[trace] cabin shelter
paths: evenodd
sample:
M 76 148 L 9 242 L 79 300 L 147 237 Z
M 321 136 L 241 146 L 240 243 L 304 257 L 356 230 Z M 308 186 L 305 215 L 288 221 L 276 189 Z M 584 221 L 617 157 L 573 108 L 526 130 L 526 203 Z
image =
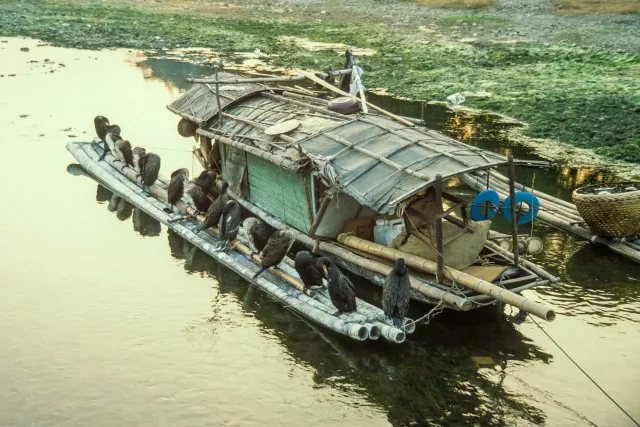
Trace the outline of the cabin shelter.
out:
M 379 219 L 395 220 L 403 230 L 388 246 L 438 261 L 438 282 L 443 282 L 443 264 L 461 269 L 469 266 L 483 249 L 489 226 L 469 221 L 466 201 L 445 192 L 443 181 L 470 172 L 515 163 L 540 166 L 528 161 L 516 161 L 501 155 L 465 144 L 437 132 L 417 126 L 409 126 L 383 114 L 342 114 L 329 110 L 328 101 L 288 87 L 271 87 L 238 79 L 233 75 L 220 72 L 215 83 L 197 83 L 167 108 L 182 117 L 179 128 L 182 135 L 195 138 L 200 144 L 194 151 L 204 166 L 218 169 L 234 195 L 243 198 L 284 223 L 315 239 L 335 241 L 345 231 L 370 242 L 374 240 L 373 232 Z M 465 251 L 463 259 L 456 259 L 457 254 Z M 454 249 L 447 254 L 446 246 Z

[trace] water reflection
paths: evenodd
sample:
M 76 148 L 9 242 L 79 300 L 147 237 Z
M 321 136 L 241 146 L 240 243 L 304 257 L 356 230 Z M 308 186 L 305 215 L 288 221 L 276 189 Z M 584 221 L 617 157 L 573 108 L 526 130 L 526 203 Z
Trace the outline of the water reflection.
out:
M 161 223 L 157 220 L 150 216 L 140 208 L 134 208 L 132 221 L 133 225 L 134 231 L 138 232 L 141 236 L 150 237 L 155 236 L 159 236 L 161 232 Z

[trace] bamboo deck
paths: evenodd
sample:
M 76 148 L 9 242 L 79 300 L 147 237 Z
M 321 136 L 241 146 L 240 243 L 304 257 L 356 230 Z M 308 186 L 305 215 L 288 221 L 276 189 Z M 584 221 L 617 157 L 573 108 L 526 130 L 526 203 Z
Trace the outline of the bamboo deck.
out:
M 154 197 L 147 195 L 135 181 L 135 170 L 126 167 L 124 172 L 120 172 L 120 164 L 115 163 L 112 155 L 108 154 L 103 162 L 97 162 L 103 150 L 97 143 L 68 143 L 67 149 L 87 172 L 97 179 L 101 184 L 133 205 L 143 210 L 148 214 L 168 227 L 219 262 L 229 267 L 241 276 L 281 302 L 287 307 L 305 318 L 317 324 L 358 341 L 384 339 L 389 342 L 400 343 L 405 341 L 407 333 L 412 333 L 415 329 L 415 323 L 410 319 L 406 319 L 402 329 L 390 325 L 390 320 L 385 319 L 382 310 L 358 298 L 357 305 L 358 309 L 355 313 L 335 315 L 336 309 L 331 303 L 326 288 L 316 291 L 310 295 L 303 293 L 291 283 L 299 280 L 296 271 L 287 264 L 292 263 L 289 259 L 280 266 L 284 274 L 274 274 L 273 270 L 268 270 L 256 279 L 252 279 L 253 274 L 258 271 L 259 265 L 240 250 L 231 250 L 226 253 L 216 250 L 217 236 L 212 230 L 196 233 L 192 230 L 200 224 L 190 220 L 174 222 L 176 215 L 163 212 L 166 206 L 166 180 L 160 178 L 150 189 Z M 180 202 L 177 206 L 183 214 L 187 214 L 187 205 Z M 240 240 L 246 243 L 242 235 Z M 289 275 L 289 280 L 282 279 Z
M 594 235 L 590 230 L 578 212 L 575 205 L 571 203 L 540 192 L 516 183 L 518 189 L 534 192 L 540 203 L 540 210 L 536 220 L 583 239 L 593 244 L 605 247 L 617 254 L 625 257 L 640 264 L 640 248 L 630 242 Z M 480 191 L 486 189 L 488 181 L 489 187 L 497 191 L 502 202 L 509 196 L 508 183 L 507 177 L 491 169 L 489 178 L 486 171 L 478 171 L 461 175 L 464 181 L 474 189 Z

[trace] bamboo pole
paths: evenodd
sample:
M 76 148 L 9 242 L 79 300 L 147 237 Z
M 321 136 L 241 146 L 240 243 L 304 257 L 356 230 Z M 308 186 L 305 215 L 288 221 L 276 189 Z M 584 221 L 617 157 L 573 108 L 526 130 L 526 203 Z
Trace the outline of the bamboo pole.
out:
M 303 80 L 307 77 L 301 76 L 275 77 L 255 78 L 220 80 L 218 81 L 217 74 L 215 79 L 207 78 L 198 79 L 194 78 L 185 78 L 185 82 L 195 84 L 218 84 L 223 85 L 238 84 L 255 83 L 278 82 L 286 82 Z M 324 78 L 349 74 L 352 74 L 352 69 L 344 69 L 331 72 L 316 74 L 319 78 Z
M 522 259 L 520 261 L 520 265 L 528 269 L 534 273 L 538 276 L 553 283 L 557 283 L 561 280 L 559 278 L 552 275 L 548 272 L 536 264 L 535 264 L 530 261 Z M 504 249 L 497 244 L 488 240 L 485 242 L 485 246 L 494 251 L 503 255 L 507 257 L 511 260 L 513 260 L 513 253 Z
M 444 273 L 446 278 L 453 281 L 458 284 L 519 308 L 548 321 L 555 320 L 555 312 L 551 309 L 543 306 L 531 300 L 511 292 L 506 289 L 502 288 L 458 270 L 447 267 Z M 395 260 L 401 257 L 404 257 L 406 265 L 412 268 L 431 274 L 436 274 L 437 264 L 430 260 L 414 255 L 349 235 L 342 233 L 337 238 L 338 242 L 355 249 L 377 256 L 391 260 Z
M 293 100 L 286 97 L 271 94 L 267 93 L 262 93 L 261 96 L 267 98 L 284 102 L 314 111 L 320 112 L 328 118 L 334 118 L 342 120 L 350 120 L 348 116 L 328 110 L 328 109 L 315 106 L 302 102 Z
M 218 127 L 222 129 L 223 123 L 223 113 L 220 98 L 220 90 L 218 82 L 215 86 L 216 88 L 216 98 L 218 113 L 218 122 L 219 120 Z M 218 79 L 218 65 L 214 65 L 215 75 L 215 80 L 217 81 Z
M 370 111 L 368 111 L 367 103 L 362 86 L 359 75 L 356 71 L 355 66 L 354 64 L 352 75 L 353 78 L 354 76 L 355 83 L 357 86 L 361 101 L 362 111 L 365 115 L 366 114 Z
M 300 70 L 295 70 L 295 72 L 306 77 L 324 87 L 334 92 L 353 99 L 362 104 L 362 100 L 357 97 L 353 96 L 348 93 L 343 91 L 336 87 L 318 78 L 314 74 L 310 73 Z M 392 118 L 399 122 L 413 128 L 414 124 L 375 105 L 368 102 L 365 102 L 366 105 L 382 114 Z
M 239 122 L 244 123 L 262 130 L 267 130 L 268 126 L 251 120 L 232 115 L 227 113 L 223 113 L 224 117 L 226 117 Z M 293 138 L 283 134 L 280 134 L 276 136 L 289 143 L 296 143 L 297 141 Z
M 517 269 L 518 265 L 519 257 L 518 248 L 518 219 L 516 211 L 515 186 L 515 176 L 513 160 L 513 156 L 509 154 L 508 159 L 509 181 L 510 204 L 509 208 L 511 213 L 512 237 L 512 241 L 514 250 L 513 255 L 513 262 Z
M 436 245 L 437 259 L 436 280 L 442 285 L 444 281 L 444 259 L 443 254 L 444 250 L 443 245 L 442 216 L 443 218 L 442 205 L 442 176 L 438 173 L 436 176 L 434 185 L 435 189 L 435 196 L 436 214 L 435 223 Z

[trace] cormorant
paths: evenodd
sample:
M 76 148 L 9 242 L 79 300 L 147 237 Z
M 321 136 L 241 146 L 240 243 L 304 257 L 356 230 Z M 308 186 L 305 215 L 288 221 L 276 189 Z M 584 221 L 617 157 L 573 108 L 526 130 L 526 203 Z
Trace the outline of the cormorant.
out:
M 211 199 L 207 195 L 205 191 L 195 182 L 191 181 L 187 183 L 185 188 L 185 192 L 192 200 L 195 207 L 196 211 L 193 215 L 195 217 L 201 212 L 205 212 L 208 210 L 212 203 Z
M 228 183 L 225 181 L 223 181 L 221 187 L 221 191 L 219 195 L 209 208 L 206 213 L 205 221 L 204 221 L 196 232 L 198 232 L 216 225 L 218 225 L 219 220 L 225 205 L 229 198 L 227 194 Z
M 234 200 L 230 200 L 225 204 L 219 223 L 219 233 L 220 239 L 226 241 L 226 247 L 229 248 L 229 244 L 237 238 L 240 225 L 242 221 L 241 215 L 242 215 L 241 209 L 239 203 Z
M 140 147 L 136 147 L 132 149 L 133 157 L 133 166 L 138 175 L 141 173 L 140 161 L 141 157 L 145 155 L 146 154 L 146 150 L 144 148 Z
M 266 223 L 260 219 L 255 217 L 251 217 L 244 220 L 242 228 L 243 227 L 247 235 L 252 251 L 252 256 L 261 252 L 269 239 L 271 233 Z
M 130 142 L 117 137 L 115 140 L 115 157 L 123 163 L 122 170 L 127 166 L 134 167 L 134 161 L 133 154 Z M 111 133 L 107 135 L 112 135 Z
M 382 299 L 382 307 L 384 312 L 387 317 L 392 319 L 394 326 L 401 327 L 408 311 L 410 300 L 410 277 L 403 258 L 399 258 L 396 262 L 387 279 L 383 290 Z
M 161 160 L 159 156 L 155 153 L 149 152 L 144 155 L 140 158 L 138 162 L 138 166 L 140 170 L 141 181 L 143 190 L 146 190 L 146 188 L 154 184 L 157 179 L 158 178 L 161 164 Z
M 329 258 L 323 257 L 316 262 L 324 271 L 328 284 L 328 289 L 331 301 L 338 310 L 339 313 L 349 313 L 357 311 L 355 288 L 351 281 L 347 278 Z
M 311 252 L 305 251 L 299 251 L 295 257 L 295 268 L 303 283 L 305 292 L 313 286 L 322 286 L 323 272 L 322 268 L 317 264 L 318 258 L 315 258 Z
M 173 212 L 173 209 L 177 202 L 181 199 L 184 194 L 185 187 L 188 182 L 189 173 L 188 169 L 184 168 L 180 168 L 175 171 L 171 174 L 171 179 L 168 187 L 167 194 L 168 201 L 172 208 L 165 208 L 164 210 L 168 213 Z
M 210 192 L 212 185 L 214 185 L 217 177 L 216 173 L 211 169 L 206 169 L 196 178 L 194 182 L 203 189 L 206 195 Z
M 106 139 L 106 135 L 109 133 L 120 136 L 121 130 L 118 125 L 111 125 L 106 117 L 102 116 L 96 116 L 94 119 L 94 125 L 97 135 L 104 144 L 103 149 L 103 153 L 99 160 L 103 160 L 108 152 L 111 150 L 107 143 Z
M 261 268 L 253 277 L 254 279 L 259 276 L 262 272 L 271 267 L 276 266 L 281 263 L 296 240 L 296 235 L 292 230 L 286 229 L 275 231 L 271 237 L 270 237 L 262 251 L 262 257 Z

